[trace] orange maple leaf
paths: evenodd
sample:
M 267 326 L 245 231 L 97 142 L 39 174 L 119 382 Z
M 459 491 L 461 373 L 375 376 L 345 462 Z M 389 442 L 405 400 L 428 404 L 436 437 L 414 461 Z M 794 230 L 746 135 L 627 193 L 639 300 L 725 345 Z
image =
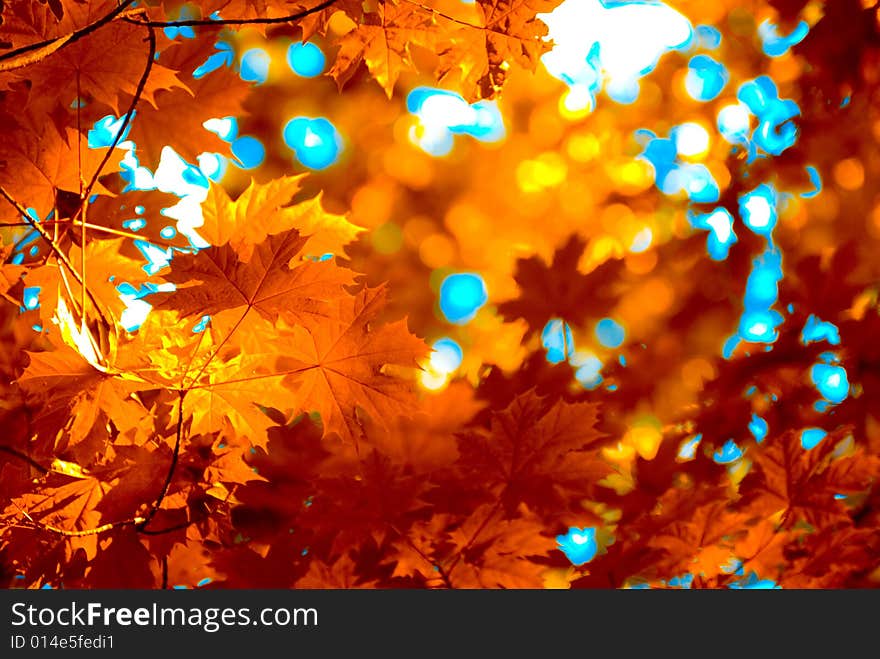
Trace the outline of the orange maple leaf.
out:
M 218 246 L 229 243 L 244 261 L 248 261 L 254 245 L 263 241 L 270 235 L 293 229 L 298 230 L 305 240 L 301 257 L 323 257 L 327 254 L 343 255 L 346 245 L 352 242 L 363 229 L 352 224 L 343 216 L 326 212 L 322 206 L 320 194 L 308 200 L 292 203 L 295 197 L 302 191 L 301 184 L 306 175 L 280 177 L 264 184 L 254 181 L 233 201 L 221 186 L 212 185 L 202 206 L 203 222 L 196 230 L 208 243 Z
M 456 69 L 460 72 L 465 96 L 470 100 L 493 97 L 505 83 L 510 66 L 515 63 L 528 70 L 535 70 L 542 54 L 548 51 L 552 44 L 544 39 L 548 32 L 547 26 L 537 17 L 537 13 L 548 13 L 560 4 L 561 0 L 477 0 L 478 25 L 465 25 L 454 33 L 440 52 L 441 60 L 438 72 L 441 77 Z
M 361 433 L 358 410 L 366 412 L 374 422 L 387 431 L 394 416 L 415 412 L 415 396 L 413 383 L 394 372 L 394 368 L 415 369 L 419 359 L 425 356 L 427 349 L 423 341 L 408 333 L 406 320 L 375 327 L 376 318 L 385 304 L 387 292 L 385 287 L 362 290 L 355 296 L 340 300 L 336 305 L 336 316 L 326 319 L 316 331 L 310 332 L 303 327 L 293 328 L 290 344 L 280 362 L 289 373 L 283 383 L 294 391 L 299 409 L 320 412 L 325 433 L 337 432 L 346 440 L 355 441 Z
M 58 433 L 62 437 L 56 437 L 56 445 L 72 448 L 85 439 L 100 420 L 109 419 L 121 433 L 135 430 L 141 418 L 147 414 L 144 408 L 131 394 L 144 389 L 145 385 L 97 369 L 71 348 L 63 345 L 52 352 L 29 353 L 31 361 L 17 381 L 35 410 L 33 422 L 36 430 L 53 438 Z
M 521 291 L 517 298 L 501 303 L 498 308 L 499 312 L 506 320 L 525 319 L 529 325 L 526 337 L 542 331 L 548 321 L 554 318 L 560 318 L 573 326 L 582 326 L 588 317 L 600 318 L 613 308 L 619 297 L 614 285 L 624 269 L 624 261 L 617 259 L 607 261 L 585 275 L 577 268 L 586 243 L 575 234 L 561 247 L 556 250 L 551 264 L 547 264 L 537 256 L 518 260 L 514 277 Z
M 176 285 L 176 291 L 155 296 L 155 308 L 176 310 L 182 318 L 215 314 L 230 309 L 243 309 L 243 319 L 252 308 L 272 322 L 281 314 L 288 323 L 313 323 L 332 314 L 329 302 L 345 295 L 344 286 L 353 282 L 352 273 L 329 262 L 307 262 L 289 266 L 308 241 L 296 229 L 270 236 L 255 247 L 248 261 L 243 261 L 236 250 L 228 243 L 179 256 L 173 260 L 170 272 L 163 276 L 165 280 Z
M 791 525 L 797 520 L 803 520 L 818 528 L 841 522 L 848 523 L 850 516 L 845 504 L 835 496 L 865 491 L 880 473 L 880 458 L 866 453 L 858 447 L 852 455 L 840 454 L 840 444 L 850 433 L 849 428 L 842 428 L 828 434 L 815 448 L 807 450 L 801 444 L 800 431 L 792 429 L 777 437 L 764 441 L 755 452 L 752 470 L 741 483 L 742 506 L 763 518 L 781 513 Z
M 369 71 L 390 98 L 400 73 L 406 70 L 414 70 L 411 49 L 412 45 L 430 49 L 436 38 L 436 32 L 432 23 L 433 15 L 415 4 L 403 3 L 399 4 L 381 3 L 375 11 L 364 14 L 363 23 L 343 37 L 334 65 L 328 72 L 337 82 L 340 88 L 351 79 L 361 62 L 365 62 Z
M 88 182 L 98 168 L 107 149 L 88 149 L 83 143 L 86 137 L 72 129 L 67 129 L 62 137 L 50 122 L 34 120 L 33 124 L 29 123 L 27 115 L 23 115 L 14 127 L 5 127 L 0 134 L 0 184 L 14 199 L 27 208 L 33 208 L 41 219 L 45 219 L 55 205 L 56 189 L 79 193 L 82 179 Z M 3 202 L 0 206 L 0 217 L 22 221 L 11 206 Z M 98 182 L 92 192 L 108 194 L 107 190 Z M 114 170 L 111 159 L 104 171 L 109 172 Z
M 515 398 L 506 409 L 493 414 L 490 428 L 467 431 L 459 436 L 459 450 L 462 456 L 462 467 L 466 473 L 473 473 L 483 486 L 497 491 L 510 511 L 524 501 L 535 508 L 563 510 L 565 497 L 559 496 L 573 484 L 582 492 L 586 483 L 597 483 L 611 470 L 601 458 L 598 445 L 603 436 L 595 427 L 598 416 L 598 405 L 593 403 L 568 403 L 561 401 L 553 403 L 530 391 Z
M 500 511 L 490 504 L 485 504 L 474 511 L 459 527 L 452 530 L 449 535 L 456 550 L 454 561 L 448 569 L 448 575 L 454 586 L 460 588 L 543 588 L 543 574 L 547 567 L 533 559 L 546 556 L 555 549 L 555 542 L 545 534 L 546 528 L 539 518 L 524 507 L 519 508 L 519 516 L 506 520 Z M 473 551 L 479 560 L 468 560 L 468 551 Z
M 128 103 L 136 91 L 139 80 L 146 66 L 149 50 L 143 28 L 125 23 L 115 23 L 100 28 L 88 36 L 32 65 L 7 73 L 0 74 L 0 85 L 9 85 L 22 80 L 29 80 L 28 110 L 35 112 L 50 112 L 56 104 L 68 109 L 79 98 L 88 98 L 107 107 L 118 117 L 128 109 Z M 189 91 L 173 70 L 154 61 L 142 93 L 142 98 L 155 107 L 154 95 L 157 90 L 176 88 Z
M 159 89 L 154 96 L 155 106 L 140 104 L 128 138 L 136 143 L 136 154 L 141 164 L 154 170 L 160 160 L 162 149 L 170 144 L 180 156 L 190 162 L 196 162 L 198 155 L 204 152 L 228 152 L 228 145 L 217 136 L 204 128 L 203 123 L 210 118 L 243 115 L 242 104 L 250 85 L 227 67 L 222 67 L 197 79 L 191 74 L 213 53 L 213 40 L 197 39 L 174 44 L 162 53 L 161 60 L 168 69 L 178 72 L 184 88 Z

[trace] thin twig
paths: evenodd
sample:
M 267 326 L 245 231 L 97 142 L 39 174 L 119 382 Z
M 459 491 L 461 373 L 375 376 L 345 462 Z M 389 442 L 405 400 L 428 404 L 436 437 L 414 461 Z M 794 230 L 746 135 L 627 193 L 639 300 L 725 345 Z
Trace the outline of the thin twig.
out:
M 191 380 L 192 384 L 195 385 L 218 354 L 239 327 L 252 308 L 252 303 L 249 302 L 247 307 L 242 315 L 206 360 L 197 373 Z M 201 336 L 195 350 L 191 356 L 181 380 L 181 386 L 185 386 L 184 380 L 187 376 L 193 361 L 201 343 Z M 208 327 L 202 333 L 203 336 L 208 332 Z
M 261 17 L 246 19 L 192 19 L 168 21 L 143 21 L 120 15 L 121 20 L 136 24 L 145 25 L 155 28 L 180 27 L 195 27 L 199 26 L 206 27 L 234 25 L 279 24 L 294 22 L 335 5 L 338 0 L 325 0 L 316 6 L 306 10 L 285 16 L 272 18 L 266 17 Z
M 231 25 L 268 24 L 280 24 L 294 22 L 332 6 L 338 0 L 325 0 L 312 8 L 286 16 L 273 18 L 229 19 L 203 19 L 168 21 L 147 21 L 135 18 L 134 14 L 143 14 L 143 9 L 139 9 L 134 12 L 128 10 L 135 0 L 124 0 L 111 12 L 80 29 L 66 35 L 29 44 L 0 55 L 0 72 L 18 69 L 38 62 L 67 46 L 87 36 L 101 27 L 114 20 L 121 20 L 131 24 L 147 26 L 153 28 L 209 26 L 221 27 Z
M 197 520 L 188 519 L 188 520 L 157 530 L 147 529 L 142 527 L 138 529 L 138 532 L 145 535 L 155 536 L 170 533 L 174 531 L 185 529 Z
M 83 288 L 98 314 L 108 327 L 112 326 L 106 317 L 103 310 L 92 292 L 88 290 L 81 275 L 74 266 L 66 254 L 62 251 L 57 243 L 41 223 L 32 219 L 25 208 L 8 193 L 4 187 L 0 186 L 0 195 L 8 201 L 16 210 L 23 217 L 28 221 L 31 227 L 35 229 L 46 242 L 56 257 L 68 270 L 77 282 Z M 81 315 L 86 316 L 84 308 Z
M 25 528 L 33 528 L 37 530 L 47 531 L 59 535 L 67 537 L 83 537 L 97 535 L 108 531 L 127 526 L 136 526 L 146 521 L 141 517 L 134 517 L 134 518 L 108 523 L 95 528 L 73 531 L 64 529 L 50 525 L 37 522 L 32 522 L 33 526 L 25 526 Z
M 409 537 L 400 531 L 394 524 L 389 522 L 389 527 L 409 545 L 426 563 L 428 563 L 437 569 L 439 575 L 448 589 L 453 589 L 454 587 L 448 574 L 444 569 L 440 562 L 434 560 L 422 551 L 411 541 Z
M 85 206 L 82 202 L 84 185 L 82 159 L 82 142 L 81 113 L 82 100 L 80 85 L 80 72 L 77 68 L 76 75 L 76 86 L 77 90 L 76 105 L 77 154 L 78 162 L 77 166 L 79 186 L 80 210 Z M 81 232 L 80 272 L 83 279 L 81 290 L 80 303 L 82 311 L 80 332 L 85 336 L 88 330 L 87 325 L 86 303 L 87 295 L 87 275 L 86 240 L 87 229 L 83 224 Z
M 80 205 L 72 218 L 74 222 L 82 216 L 85 211 L 86 203 L 98 179 L 132 120 L 134 113 L 143 93 L 154 63 L 157 48 L 155 31 L 152 27 L 148 27 L 148 54 L 146 64 L 128 109 L 124 116 L 123 121 L 112 142 L 84 190 L 80 193 Z M 86 243 L 83 241 L 83 250 Z M 83 223 L 83 227 L 87 226 Z
M 144 241 L 146 240 L 157 245 L 171 247 L 173 244 L 160 239 L 148 238 L 146 236 L 88 222 L 84 223 L 89 230 L 115 235 L 121 237 Z M 68 218 L 60 220 L 48 220 L 40 223 L 45 226 L 60 226 L 72 224 L 72 220 Z M 0 227 L 30 227 L 32 223 L 26 222 L 1 222 Z
M 0 445 L 0 452 L 6 453 L 15 457 L 25 462 L 42 474 L 46 474 L 49 473 L 49 469 L 40 464 L 28 456 L 13 448 L 5 445 Z
M 25 208 L 10 195 L 4 187 L 0 186 L 0 195 L 15 208 L 18 213 L 27 220 L 29 225 L 37 231 L 40 235 L 48 244 L 55 255 L 70 271 L 78 283 L 82 286 L 83 282 L 82 278 L 65 253 L 62 251 L 53 238 L 39 222 L 32 219 Z
M 441 11 L 414 0 L 403 0 L 406 2 L 434 15 L 459 25 L 470 28 L 481 30 L 486 30 L 486 27 L 474 24 L 454 17 Z
M 60 536 L 69 537 L 83 537 L 95 535 L 121 527 L 139 524 L 143 522 L 143 518 L 137 517 L 119 521 L 107 523 L 98 527 L 73 531 L 37 521 L 25 510 L 14 501 L 12 502 L 29 524 L 13 524 L 12 526 L 29 529 L 50 532 Z
M 180 449 L 182 443 L 183 425 L 183 405 L 186 391 L 182 389 L 178 391 L 178 405 L 176 431 L 176 437 L 171 462 L 162 488 L 156 500 L 151 507 L 145 518 L 137 526 L 137 530 L 142 533 L 147 533 L 147 527 L 158 512 L 169 489 L 175 472 L 179 457 Z

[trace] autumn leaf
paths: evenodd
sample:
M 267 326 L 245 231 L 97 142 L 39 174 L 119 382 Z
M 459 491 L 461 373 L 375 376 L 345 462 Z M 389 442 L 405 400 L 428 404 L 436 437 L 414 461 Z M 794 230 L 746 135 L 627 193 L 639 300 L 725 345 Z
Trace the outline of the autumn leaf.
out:
M 83 263 L 87 263 L 85 274 L 86 289 L 89 295 L 86 304 L 91 307 L 95 301 L 100 307 L 100 312 L 120 322 L 127 305 L 120 295 L 120 287 L 127 284 L 135 288 L 145 277 L 142 261 L 125 256 L 122 249 L 125 239 L 115 238 L 111 240 L 89 240 L 84 250 L 74 245 L 69 250 L 69 261 L 79 274 Z M 66 272 L 66 266 L 50 261 L 46 265 L 31 269 L 24 276 L 26 286 L 39 289 L 39 309 L 45 328 L 56 324 L 59 299 L 63 298 L 68 306 L 81 304 L 84 296 L 82 287 L 72 274 Z M 65 268 L 64 276 L 59 272 Z
M 224 427 L 229 419 L 238 435 L 249 438 L 256 446 L 265 447 L 267 432 L 275 423 L 267 413 L 269 408 L 284 412 L 295 407 L 296 400 L 289 389 L 279 385 L 287 375 L 279 349 L 279 337 L 272 332 L 272 325 L 247 309 L 243 313 L 236 309 L 220 313 L 212 317 L 208 328 L 194 335 L 189 329 L 190 341 L 179 346 L 173 346 L 152 356 L 149 363 L 136 367 L 139 374 L 161 386 L 173 386 L 186 393 L 181 414 L 192 419 L 190 431 L 199 434 L 212 432 Z
M 239 197 L 232 201 L 222 187 L 212 184 L 206 201 L 202 204 L 203 222 L 196 230 L 206 241 L 216 246 L 230 243 L 242 260 L 249 261 L 253 246 L 264 241 L 269 235 L 295 229 L 304 237 L 303 256 L 322 257 L 327 254 L 343 255 L 345 246 L 354 240 L 362 230 L 349 222 L 345 217 L 323 211 L 320 195 L 298 203 L 292 202 L 300 192 L 304 175 L 277 178 L 263 185 L 253 181 Z
M 450 578 L 455 586 L 461 588 L 511 588 L 518 589 L 543 587 L 542 574 L 547 567 L 528 559 L 547 555 L 554 547 L 554 541 L 541 534 L 545 529 L 539 521 L 525 509 L 522 516 L 511 519 L 503 519 L 498 512 L 488 504 L 474 511 L 461 526 L 450 533 L 451 540 L 465 558 L 449 570 Z M 480 561 L 470 562 L 467 557 L 470 550 L 478 556 L 480 548 L 485 549 Z
M 588 318 L 600 318 L 613 308 L 618 297 L 615 285 L 624 269 L 623 260 L 608 260 L 585 275 L 577 268 L 586 243 L 577 236 L 572 236 L 565 245 L 556 250 L 551 264 L 545 264 L 538 256 L 518 260 L 515 279 L 520 289 L 519 298 L 501 303 L 497 309 L 506 320 L 525 319 L 528 325 L 527 337 L 542 330 L 551 319 L 560 318 L 575 326 L 582 326 Z
M 453 465 L 459 456 L 455 434 L 470 421 L 483 406 L 474 399 L 473 389 L 463 382 L 453 384 L 438 394 L 422 397 L 411 416 L 399 416 L 384 427 L 370 419 L 364 419 L 364 443 L 362 452 L 372 448 L 419 473 L 431 473 L 440 468 Z
M 15 200 L 24 200 L 25 208 L 33 208 L 41 220 L 46 218 L 55 205 L 56 189 L 71 192 L 80 192 L 81 178 L 88 182 L 98 168 L 103 158 L 104 149 L 87 149 L 82 143 L 86 137 L 70 128 L 61 136 L 49 122 L 31 125 L 23 117 L 16 129 L 0 132 L 0 184 Z M 8 204 L 4 203 L 1 217 L 22 221 Z M 109 192 L 98 183 L 93 191 L 100 194 Z M 108 163 L 105 172 L 113 171 L 112 163 Z
M 228 147 L 220 138 L 203 128 L 203 123 L 210 118 L 241 115 L 242 103 L 249 85 L 228 68 L 222 67 L 195 79 L 191 73 L 205 62 L 213 51 L 213 41 L 197 39 L 176 43 L 163 52 L 160 61 L 170 70 L 178 72 L 184 88 L 162 89 L 155 92 L 155 107 L 140 104 L 128 138 L 137 144 L 136 154 L 140 164 L 153 169 L 160 161 L 162 149 L 167 145 L 173 145 L 175 151 L 188 162 L 196 162 L 199 154 L 205 152 L 228 152 Z
M 10 302 L 10 298 L 7 294 L 20 280 L 22 275 L 27 269 L 23 266 L 7 263 L 9 256 L 12 252 L 12 246 L 8 246 L 0 244 L 0 273 L 0 295 Z
M 170 271 L 163 278 L 177 286 L 174 292 L 155 296 L 155 308 L 177 310 L 181 318 L 217 314 L 228 309 L 241 309 L 246 315 L 252 308 L 272 322 L 281 314 L 288 323 L 314 323 L 333 314 L 329 302 L 344 295 L 344 286 L 353 282 L 350 272 L 329 262 L 298 262 L 293 268 L 289 265 L 301 252 L 307 241 L 294 229 L 268 237 L 255 248 L 248 261 L 242 261 L 230 243 L 174 258 Z
M 387 428 L 394 417 L 414 412 L 415 400 L 411 383 L 396 372 L 395 368 L 413 370 L 426 351 L 423 341 L 410 334 L 405 319 L 377 327 L 373 325 L 385 302 L 387 292 L 386 288 L 364 289 L 356 295 L 338 302 L 335 316 L 326 320 L 317 331 L 311 332 L 300 326 L 293 328 L 291 341 L 284 357 L 279 360 L 288 373 L 283 383 L 292 389 L 297 398 L 300 409 L 320 413 L 325 433 L 336 432 L 345 440 L 354 441 L 360 436 L 359 410 L 363 411 L 382 428 Z
M 808 536 L 804 542 L 787 548 L 785 554 L 786 564 L 779 577 L 782 588 L 814 589 L 849 588 L 870 587 L 870 574 L 880 546 L 880 528 L 848 528 L 840 530 L 831 530 Z
M 362 0 L 337 0 L 332 6 L 313 13 L 299 21 L 298 25 L 302 31 L 302 39 L 304 43 L 316 34 L 326 35 L 330 20 L 336 12 L 342 12 L 347 18 L 355 23 L 359 23 L 364 15 L 363 4 Z M 312 3 L 307 9 L 313 7 Z
M 34 425 L 38 432 L 47 433 L 59 444 L 73 448 L 87 437 L 94 427 L 104 419 L 113 422 L 118 431 L 124 433 L 134 430 L 145 411 L 133 393 L 144 388 L 143 384 L 97 370 L 70 347 L 62 346 L 52 352 L 30 353 L 30 363 L 17 381 L 31 403 L 36 406 Z M 60 436 L 63 430 L 64 439 L 53 437 L 56 430 Z
M 0 48 L 7 49 L 19 48 L 46 39 L 54 39 L 71 33 L 78 28 L 83 28 L 95 20 L 108 14 L 119 5 L 113 0 L 53 0 L 45 2 L 31 2 L 24 0 L 4 3 L 0 15 L 0 26 L 2 34 L 0 41 Z
M 0 85 L 10 85 L 19 80 L 27 80 L 31 84 L 28 100 L 28 109 L 34 112 L 49 112 L 56 103 L 68 108 L 86 89 L 90 100 L 104 105 L 117 116 L 121 116 L 127 109 L 128 100 L 135 94 L 140 77 L 146 66 L 149 53 L 145 29 L 129 24 L 102 27 L 59 53 L 50 56 L 34 65 L 0 75 Z M 155 107 L 154 95 L 157 90 L 177 88 L 188 91 L 174 71 L 157 62 L 152 65 L 150 75 L 142 93 L 143 99 Z
M 340 88 L 350 80 L 361 63 L 365 63 L 371 74 L 382 87 L 390 99 L 401 71 L 413 70 L 411 46 L 431 48 L 434 42 L 435 33 L 432 27 L 432 15 L 414 4 L 405 2 L 399 4 L 390 2 L 379 4 L 375 12 L 370 12 L 364 15 L 363 23 L 342 38 L 334 65 L 328 72 L 337 82 Z
M 93 565 L 82 586 L 96 589 L 113 587 L 117 588 L 148 589 L 161 585 L 161 567 L 141 538 L 134 534 L 128 533 L 102 539 L 99 543 L 99 550 Z
M 389 560 L 394 563 L 393 577 L 420 577 L 430 587 L 441 587 L 445 585 L 440 565 L 448 559 L 453 548 L 451 539 L 448 532 L 454 521 L 454 517 L 450 515 L 434 514 L 426 521 L 418 521 L 411 526 L 406 536 L 395 540 L 392 544 L 393 548 L 389 553 Z
M 45 527 L 73 533 L 98 528 L 103 522 L 103 517 L 96 508 L 110 486 L 98 478 L 71 479 L 65 476 L 52 477 L 50 482 L 32 493 L 28 493 L 15 499 L 0 513 L 0 517 L 22 518 Z M 98 550 L 98 535 L 68 536 L 68 557 L 78 549 L 83 549 L 88 560 L 94 559 Z
M 781 514 L 792 523 L 796 520 L 803 520 L 817 527 L 848 521 L 850 517 L 845 505 L 837 496 L 855 493 L 866 490 L 880 471 L 880 459 L 872 455 L 864 455 L 859 448 L 852 455 L 839 455 L 839 444 L 850 432 L 845 428 L 828 434 L 812 450 L 802 447 L 799 430 L 788 430 L 783 435 L 765 441 L 754 455 L 754 468 L 741 484 L 742 505 L 755 514 L 764 517 Z
M 462 460 L 462 468 L 478 482 L 489 487 L 501 497 L 508 509 L 514 509 L 523 501 L 536 509 L 563 506 L 564 493 L 570 486 L 582 491 L 590 484 L 598 482 L 609 472 L 609 467 L 601 459 L 598 447 L 603 434 L 595 429 L 598 407 L 590 403 L 551 402 L 530 391 L 515 398 L 505 410 L 493 414 L 489 428 L 464 432 L 457 438 Z
M 648 538 L 646 545 L 664 550 L 665 557 L 653 564 L 665 575 L 696 574 L 709 578 L 722 573 L 722 568 L 726 567 L 734 557 L 734 540 L 745 533 L 745 515 L 736 513 L 725 499 L 714 499 L 697 508 L 690 517 L 673 521 L 670 525 Z
M 376 584 L 376 580 L 364 580 L 357 573 L 355 564 L 349 554 L 345 554 L 332 564 L 328 565 L 319 560 L 312 562 L 308 571 L 296 584 L 297 588 L 310 589 L 319 589 L 334 588 L 338 589 L 361 588 L 373 588 Z
M 163 210 L 174 206 L 179 199 L 175 196 L 156 190 L 147 191 L 127 190 L 123 193 L 116 196 L 101 195 L 92 201 L 88 209 L 87 220 L 90 225 L 107 228 L 108 232 L 90 228 L 86 231 L 95 238 L 107 239 L 120 233 L 128 234 L 128 240 L 118 245 L 118 250 L 127 256 L 142 259 L 142 254 L 137 248 L 136 240 L 140 240 L 163 247 L 190 248 L 190 240 L 182 233 L 178 231 L 174 220 L 163 214 Z M 70 227 L 72 231 L 80 232 L 76 227 Z
M 658 7 L 593 7 L 615 30 L 571 22 L 551 44 L 543 18 L 560 0 L 154 0 L 0 0 L 0 382 L 0 586 L 15 588 L 741 588 L 868 588 L 880 584 L 880 449 L 878 316 L 877 105 L 869 92 L 878 78 L 876 7 L 853 0 L 816 7 L 801 0 L 774 0 L 746 11 L 731 0 L 681 8 L 680 26 L 715 24 L 725 46 L 712 52 L 724 74 L 720 102 L 738 93 L 754 119 L 734 139 L 714 102 L 692 104 L 698 60 L 662 53 L 629 72 L 618 71 L 612 54 L 641 26 L 632 16 Z M 555 318 L 570 328 L 575 358 L 551 364 L 535 337 Z M 122 149 L 89 148 L 130 107 L 131 123 Z M 626 340 L 614 349 L 594 340 L 596 320 L 611 316 L 626 329 Z M 573 542 L 593 536 L 596 550 L 585 563 L 554 539 L 567 532 Z M 800 109 L 798 123 L 771 124 L 777 98 Z M 452 273 L 470 273 L 477 295 L 443 285 Z M 459 294 L 471 320 L 449 321 L 447 302 Z M 801 442 L 806 428 L 829 431 L 809 450 Z M 252 139 L 263 147 L 259 167 L 245 157 Z M 695 38 L 707 50 L 716 35 L 701 29 Z M 303 137 L 286 127 L 319 120 Z M 541 68 L 544 53 L 558 46 L 560 58 Z M 602 374 L 587 384 L 579 363 Z M 148 244 L 166 256 L 144 263 Z M 815 365 L 835 367 L 824 383 Z M 205 129 L 208 118 L 231 131 Z
M 540 13 L 548 13 L 560 4 L 561 0 L 477 0 L 476 7 L 479 18 L 477 26 L 462 26 L 450 40 L 451 44 L 440 51 L 441 63 L 438 72 L 441 77 L 455 70 L 459 72 L 466 95 L 469 99 L 491 98 L 501 90 L 507 78 L 508 71 L 513 63 L 527 70 L 535 70 L 542 54 L 550 50 L 551 44 L 544 39 L 548 31 L 546 26 L 536 15 Z

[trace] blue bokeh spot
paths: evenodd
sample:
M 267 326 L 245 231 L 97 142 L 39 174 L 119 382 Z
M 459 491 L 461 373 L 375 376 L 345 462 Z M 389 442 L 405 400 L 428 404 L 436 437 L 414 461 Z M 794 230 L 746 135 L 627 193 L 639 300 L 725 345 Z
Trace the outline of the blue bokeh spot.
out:
M 801 434 L 801 445 L 806 450 L 811 450 L 816 446 L 827 436 L 827 432 L 825 430 L 818 428 L 809 428 L 803 430 Z
M 337 162 L 342 148 L 342 138 L 333 124 L 325 118 L 294 117 L 284 126 L 283 138 L 286 145 L 293 150 L 298 161 L 309 169 L 318 170 L 326 169 Z
M 768 424 L 766 420 L 756 414 L 753 413 L 750 421 L 748 425 L 748 429 L 755 439 L 757 443 L 761 443 L 766 437 L 768 433 Z
M 730 438 L 721 448 L 714 453 L 713 458 L 714 461 L 719 464 L 729 464 L 738 460 L 743 457 L 743 452 L 737 444 Z
M 240 76 L 243 80 L 260 84 L 264 83 L 268 78 L 271 57 L 266 51 L 260 48 L 254 48 L 242 53 L 240 67 Z
M 595 333 L 601 345 L 608 348 L 616 348 L 623 344 L 625 337 L 625 330 L 622 325 L 610 318 L 604 318 L 596 324 Z
M 264 161 L 266 153 L 265 148 L 261 142 L 256 138 L 251 136 L 242 136 L 233 141 L 231 145 L 231 150 L 237 164 L 243 169 L 247 170 L 256 168 Z
M 440 286 L 440 310 L 449 322 L 463 325 L 473 319 L 477 311 L 488 301 L 488 295 L 484 280 L 478 273 L 456 273 L 446 277 Z
M 310 78 L 320 75 L 323 71 L 326 63 L 326 59 L 324 53 L 318 46 L 310 42 L 305 43 L 294 43 L 288 48 L 287 55 L 287 62 L 292 71 L 301 77 Z
M 547 352 L 546 357 L 548 361 L 553 364 L 557 364 L 567 360 L 573 355 L 575 347 L 573 335 L 570 326 L 559 319 L 552 319 L 545 326 L 542 332 L 542 345 Z
M 589 562 L 596 556 L 598 549 L 596 538 L 596 529 L 591 527 L 582 529 L 575 527 L 570 527 L 567 534 L 563 535 L 557 535 L 556 540 L 559 548 L 573 565 L 579 566 Z
M 696 100 L 705 102 L 713 100 L 719 96 L 729 80 L 729 75 L 724 65 L 707 55 L 698 55 L 691 58 L 685 80 L 685 86 L 689 95 Z

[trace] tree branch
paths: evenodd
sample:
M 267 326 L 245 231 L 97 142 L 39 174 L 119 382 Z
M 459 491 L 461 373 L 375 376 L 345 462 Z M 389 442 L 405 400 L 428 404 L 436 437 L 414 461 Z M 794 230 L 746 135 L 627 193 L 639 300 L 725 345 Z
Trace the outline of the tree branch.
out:
M 119 17 L 133 4 L 134 0 L 123 0 L 113 11 L 75 32 L 53 39 L 41 41 L 18 48 L 0 56 L 0 72 L 14 70 L 37 62 L 66 46 L 90 34 L 111 21 Z
M 137 530 L 142 533 L 149 533 L 146 528 L 158 512 L 164 499 L 167 494 L 175 472 L 179 457 L 180 449 L 182 443 L 183 425 L 183 406 L 186 390 L 178 390 L 178 408 L 176 430 L 176 437 L 171 462 L 162 488 L 156 500 L 152 505 L 150 510 L 137 526 Z
M 74 266 L 66 254 L 62 251 L 57 243 L 41 223 L 33 220 L 22 205 L 11 196 L 4 188 L 0 185 L 0 195 L 10 203 L 22 217 L 26 219 L 32 228 L 36 230 L 47 243 L 58 260 L 66 267 L 77 282 L 83 288 L 101 319 L 109 326 L 111 326 L 93 293 L 85 285 L 82 275 Z M 82 308 L 81 312 L 84 317 L 87 311 Z M 82 245 L 83 251 L 86 245 Z
M 49 470 L 28 456 L 13 448 L 5 445 L 0 445 L 0 452 L 6 453 L 25 462 L 42 474 L 47 474 Z
M 31 525 L 21 525 L 25 528 L 31 528 L 37 530 L 45 531 L 67 537 L 85 537 L 99 534 L 126 526 L 135 526 L 144 522 L 144 518 L 139 517 L 135 517 L 130 519 L 105 524 L 98 527 L 84 530 L 74 531 L 64 529 L 50 525 L 37 522 L 29 518 Z
M 129 238 L 135 240 L 145 240 L 145 236 L 92 223 L 86 221 L 85 226 L 92 231 L 102 232 L 125 238 Z M 44 226 L 62 226 L 72 224 L 72 220 L 69 218 L 58 220 L 48 220 L 40 223 Z M 6 228 L 15 227 L 30 227 L 32 223 L 26 222 L 0 222 L 0 227 Z M 150 238 L 149 242 L 162 246 L 170 247 L 173 244 L 159 239 Z
M 456 24 L 466 27 L 479 30 L 484 30 L 488 29 L 484 26 L 477 25 L 461 19 L 456 18 L 435 8 L 428 6 L 421 2 L 414 0 L 403 0 L 406 2 L 427 12 Z
M 120 521 L 107 523 L 98 527 L 74 531 L 36 521 L 30 514 L 13 501 L 13 505 L 19 510 L 29 524 L 11 524 L 15 527 L 49 532 L 66 537 L 85 537 L 95 535 L 121 527 L 140 524 L 144 520 L 140 516 Z
M 202 521 L 200 520 L 188 519 L 187 521 L 172 525 L 171 526 L 156 530 L 148 529 L 142 527 L 137 530 L 141 534 L 154 536 L 161 535 L 184 529 L 197 521 Z
M 32 219 L 23 205 L 17 201 L 0 185 L 0 195 L 10 203 L 21 216 L 25 218 L 29 225 L 39 233 L 42 238 L 46 241 L 55 255 L 68 269 L 80 285 L 84 285 L 80 274 L 73 265 L 67 256 L 60 248 L 48 232 L 41 223 Z
M 86 187 L 81 194 L 80 205 L 72 219 L 74 223 L 83 213 L 88 199 L 97 181 L 130 124 L 137 106 L 141 98 L 153 66 L 157 48 L 155 31 L 153 27 L 148 27 L 148 54 L 146 64 L 122 123 L 113 140 Z M 85 229 L 86 223 L 81 223 Z M 85 243 L 81 247 L 85 250 Z
M 191 19 L 171 21 L 144 21 L 121 15 L 120 19 L 131 23 L 149 26 L 155 28 L 178 27 L 195 27 L 199 26 L 206 27 L 235 25 L 280 24 L 294 22 L 335 5 L 338 0 L 326 0 L 309 9 L 285 16 L 272 18 L 266 17 L 260 17 L 248 19 Z
M 0 72 L 15 70 L 38 62 L 67 46 L 87 36 L 111 21 L 120 20 L 133 24 L 154 28 L 203 26 L 208 27 L 219 27 L 232 25 L 279 24 L 294 22 L 330 7 L 338 0 L 325 0 L 314 7 L 287 16 L 271 18 L 231 19 L 201 19 L 170 21 L 153 21 L 134 18 L 132 14 L 143 13 L 144 9 L 128 10 L 135 0 L 123 0 L 113 11 L 82 28 L 69 34 L 59 37 L 29 44 L 0 55 Z

